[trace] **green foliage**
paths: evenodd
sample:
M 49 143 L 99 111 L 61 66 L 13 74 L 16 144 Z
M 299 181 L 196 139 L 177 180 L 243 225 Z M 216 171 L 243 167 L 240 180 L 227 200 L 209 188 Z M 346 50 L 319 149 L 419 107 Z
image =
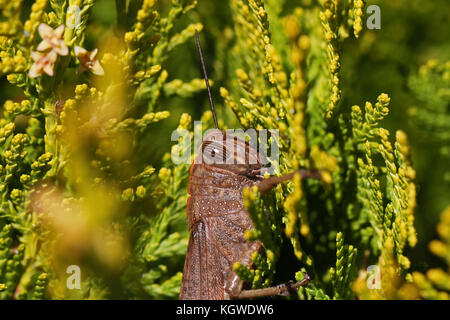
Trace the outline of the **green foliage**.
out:
M 335 2 L 325 1 L 322 8 L 298 9 L 294 14 L 282 19 L 286 19 L 286 34 L 301 43 L 307 43 L 311 46 L 308 52 L 309 65 L 305 77 L 309 90 L 307 97 L 295 91 L 305 88 L 296 88 L 297 82 L 288 83 L 286 79 L 297 79 L 302 76 L 300 71 L 294 69 L 289 76 L 282 68 L 283 63 L 276 52 L 287 52 L 287 56 L 300 55 L 302 48 L 294 47 L 279 49 L 271 43 L 270 30 L 262 2 L 250 1 L 248 6 L 242 1 L 236 1 L 235 26 L 238 39 L 236 49 L 241 55 L 241 66 L 249 68 L 247 72 L 239 68 L 236 72 L 241 90 L 248 98 L 239 100 L 245 109 L 237 109 L 238 105 L 225 89 L 220 90 L 228 104 L 235 112 L 244 127 L 278 127 L 282 133 L 280 171 L 289 172 L 300 166 L 322 169 L 325 182 L 331 184 L 327 187 L 316 182 L 308 182 L 301 186 L 300 181 L 293 179 L 294 187 L 278 188 L 276 192 L 277 205 L 270 202 L 262 203 L 250 196 L 246 199 L 255 201 L 253 205 L 246 205 L 255 224 L 255 229 L 249 239 L 260 239 L 270 253 L 274 252 L 274 261 L 278 259 L 277 248 L 281 247 L 271 242 L 268 233 L 273 233 L 272 239 L 279 237 L 280 227 L 272 222 L 272 227 L 268 226 L 264 210 L 268 210 L 274 217 L 284 207 L 286 214 L 281 220 L 285 223 L 286 236 L 291 240 L 296 257 L 313 271 L 314 257 L 329 250 L 330 240 L 338 235 L 339 240 L 344 231 L 348 236 L 350 243 L 357 244 L 360 251 L 370 250 L 374 258 L 384 250 L 386 239 L 394 239 L 397 258 L 404 269 L 409 269 L 409 260 L 402 254 L 406 245 L 414 246 L 416 242 L 413 221 L 415 203 L 414 170 L 410 167 L 408 147 L 404 133 L 398 131 L 395 149 L 390 143 L 387 130 L 380 128 L 380 121 L 388 114 L 390 98 L 385 94 L 380 95 L 375 106 L 367 102 L 363 111 L 359 106 L 335 108 L 339 101 L 339 43 L 350 35 L 337 31 L 347 27 L 349 8 L 339 8 Z M 351 246 L 344 251 L 341 240 L 338 241 L 336 269 L 332 269 L 331 276 L 322 286 L 330 280 L 334 298 L 347 298 L 351 296 L 351 286 L 355 273 L 341 269 L 344 257 L 355 264 L 356 250 Z M 251 56 L 239 52 L 245 44 L 254 49 Z M 314 246 L 305 256 L 302 246 Z M 258 69 L 250 61 L 262 61 Z M 244 19 L 248 12 L 254 18 Z M 268 221 L 280 221 L 280 219 L 272 218 Z
M 357 254 L 357 249 L 350 245 L 344 245 L 342 233 L 338 233 L 336 240 L 336 267 L 330 269 L 330 274 L 334 292 L 334 299 L 348 299 L 352 297 L 352 292 L 348 289 L 351 285 L 356 274 L 354 272 L 358 270 L 355 267 L 356 258 Z
M 430 60 L 419 69 L 418 73 L 410 76 L 408 83 L 410 89 L 420 102 L 422 107 L 413 107 L 409 109 L 410 116 L 422 139 L 426 142 L 436 144 L 443 161 L 450 161 L 450 118 L 449 114 L 450 98 L 450 62 L 442 63 L 436 60 Z M 448 183 L 450 180 L 450 171 L 444 172 L 444 178 Z
M 21 30 L 2 38 L 2 53 L 15 59 L 3 58 L 3 74 L 7 74 L 8 81 L 22 89 L 24 97 L 19 103 L 9 99 L 4 103 L 1 134 L 2 138 L 1 190 L 2 264 L 1 271 L 2 297 L 34 299 L 51 298 L 96 298 L 129 297 L 164 298 L 177 296 L 181 279 L 180 267 L 183 262 L 188 236 L 185 224 L 186 198 L 188 167 L 173 165 L 167 156 L 157 178 L 149 160 L 132 156 L 146 145 L 145 136 L 152 125 L 170 116 L 168 111 L 157 111 L 162 90 L 182 97 L 204 88 L 201 80 L 195 79 L 186 83 L 177 79 L 167 82 L 168 72 L 160 65 L 176 47 L 193 38 L 194 29 L 202 30 L 201 24 L 191 24 L 180 32 L 173 32 L 174 23 L 195 6 L 195 1 L 174 2 L 165 16 L 160 15 L 154 1 L 142 1 L 142 7 L 127 7 L 120 17 L 130 30 L 111 38 L 104 48 L 101 61 L 106 77 L 88 77 L 81 69 L 83 61 L 74 53 L 58 58 L 54 66 L 55 76 L 28 77 L 19 67 L 7 67 L 8 63 L 18 63 L 20 48 L 25 48 L 28 57 L 38 44 L 37 28 L 42 21 L 54 28 L 66 22 L 63 39 L 70 48 L 84 45 L 87 23 L 94 1 L 53 1 L 37 1 L 33 6 L 29 21 L 15 21 L 29 34 L 25 39 Z M 65 268 L 71 264 L 80 265 L 88 289 L 73 293 L 64 288 Z M 69 28 L 73 19 L 79 19 L 76 29 Z M 72 16 L 77 13 L 73 7 L 78 5 L 80 16 Z M 118 7 L 126 3 L 117 0 Z
M 206 127 L 212 127 L 212 113 L 206 110 L 207 102 L 194 42 L 195 29 L 200 32 L 214 96 L 221 97 L 216 104 L 220 127 L 279 129 L 280 160 L 272 164 L 278 176 L 302 168 L 320 170 L 321 181 L 301 179 L 298 175 L 262 197 L 256 188 L 244 190 L 244 204 L 256 228 L 245 233 L 246 239 L 262 241 L 265 251 L 253 254 L 254 268 L 248 269 L 237 261 L 232 269 L 255 289 L 294 279 L 300 281 L 305 273 L 314 276 L 309 286 L 300 288 L 296 299 L 406 298 L 448 298 L 448 271 L 420 264 L 414 249 L 423 229 L 432 229 L 423 217 L 428 214 L 426 191 L 440 204 L 448 205 L 448 196 L 436 180 L 423 178 L 430 172 L 448 177 L 449 139 L 449 64 L 429 57 L 448 61 L 447 32 L 431 15 L 420 15 L 420 10 L 438 15 L 449 12 L 446 0 L 425 3 L 418 0 L 388 2 L 352 0 L 289 1 L 263 0 L 197 1 L 115 0 L 115 7 L 107 0 L 0 1 L 0 64 L 2 111 L 0 126 L 0 299 L 165 299 L 178 297 L 188 239 L 186 216 L 189 164 L 173 164 L 170 153 L 184 152 L 190 147 L 183 138 L 171 146 L 170 135 L 173 130 L 193 132 L 191 121 L 201 117 Z M 444 213 L 438 230 L 443 242 L 431 242 L 432 252 L 448 260 L 448 213 Z M 365 6 L 374 3 L 382 6 L 382 30 L 365 30 Z M 368 265 L 376 265 L 384 271 L 383 289 L 374 293 L 366 287 Z M 81 291 L 66 288 L 68 265 L 79 265 L 82 273 Z M 433 26 L 421 29 L 433 40 L 419 44 L 411 40 L 424 20 Z M 437 145 L 440 166 L 434 167 L 426 152 Z M 406 133 L 418 138 L 409 144 Z M 417 70 L 424 57 L 429 62 Z

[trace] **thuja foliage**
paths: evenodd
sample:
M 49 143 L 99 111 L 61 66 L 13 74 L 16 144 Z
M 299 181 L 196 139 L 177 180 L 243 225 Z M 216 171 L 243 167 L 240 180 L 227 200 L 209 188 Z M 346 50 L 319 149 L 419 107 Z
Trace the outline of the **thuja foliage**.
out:
M 1 39 L 2 54 L 2 76 L 21 90 L 20 101 L 5 100 L 2 111 L 1 221 L 1 270 L 2 298 L 83 298 L 134 297 L 160 298 L 176 297 L 181 279 L 180 266 L 187 246 L 185 221 L 187 166 L 174 167 L 166 156 L 164 166 L 157 172 L 150 162 L 135 156 L 148 142 L 146 135 L 150 126 L 170 116 L 169 111 L 160 110 L 159 95 L 170 90 L 181 96 L 204 88 L 200 80 L 185 82 L 175 79 L 168 81 L 168 71 L 161 66 L 172 50 L 192 37 L 195 29 L 202 30 L 201 24 L 185 25 L 181 32 L 174 31 L 174 24 L 196 6 L 194 1 L 173 1 L 167 12 L 160 13 L 154 1 L 144 1 L 137 7 L 127 2 L 117 1 L 119 30 L 102 43 L 102 56 L 97 58 L 85 40 L 86 26 L 94 1 L 35 1 L 25 22 L 20 18 L 28 9 L 18 1 L 2 3 L 2 13 L 9 18 Z M 68 265 L 80 265 L 84 284 L 80 290 L 68 291 L 65 272 Z M 48 59 L 31 61 L 33 54 L 45 55 Z M 54 62 L 50 55 L 57 51 L 55 41 L 61 48 Z M 158 199 L 156 205 L 148 201 L 152 196 Z M 189 123 L 188 117 L 183 117 L 181 126 Z M 92 51 L 83 57 L 79 52 Z M 58 27 L 64 31 L 57 35 Z
M 170 156 L 192 148 L 181 140 L 171 142 L 172 130 L 194 132 L 192 121 L 201 118 L 205 127 L 213 127 L 212 114 L 206 111 L 205 87 L 194 45 L 195 30 L 200 31 L 212 77 L 220 128 L 235 127 L 279 130 L 280 159 L 272 164 L 278 176 L 304 167 L 322 172 L 322 180 L 305 180 L 297 176 L 261 197 L 257 188 L 244 190 L 244 204 L 256 228 L 245 233 L 248 240 L 261 240 L 265 252 L 252 254 L 254 265 L 250 270 L 237 261 L 232 269 L 254 289 L 294 279 L 300 281 L 307 272 L 313 279 L 309 286 L 300 289 L 292 299 L 331 299 L 448 298 L 448 269 L 417 270 L 408 252 L 420 239 L 415 228 L 417 188 L 411 148 L 403 126 L 386 126 L 392 108 L 407 108 L 417 130 L 441 145 L 440 154 L 448 157 L 448 64 L 431 61 L 409 77 L 408 87 L 417 99 L 416 107 L 392 101 L 387 89 L 370 96 L 359 94 L 345 83 L 349 70 L 344 68 L 349 45 L 376 46 L 364 25 L 367 1 L 322 0 L 318 1 L 240 0 L 198 3 L 194 0 L 155 1 L 53 0 L 20 1 L 0 1 L 0 75 L 2 79 L 2 115 L 0 119 L 0 298 L 5 299 L 161 299 L 178 297 L 188 238 L 186 211 L 188 191 L 189 164 L 174 164 Z M 433 253 L 445 259 L 448 234 L 447 209 L 437 229 L 442 241 L 429 244 Z M 67 267 L 78 266 L 81 271 L 81 287 L 74 289 L 67 285 Z M 368 287 L 372 275 L 367 272 L 369 264 L 381 270 L 381 287 L 374 290 Z
M 443 62 L 433 59 L 428 61 L 425 65 L 421 66 L 417 73 L 412 75 L 409 79 L 408 84 L 412 92 L 421 102 L 421 107 L 414 106 L 409 109 L 409 113 L 414 126 L 418 131 L 422 139 L 428 142 L 434 143 L 438 146 L 439 154 L 444 161 L 450 161 L 450 117 L 449 113 L 450 97 L 450 61 Z M 450 181 L 450 173 L 447 169 L 444 173 L 444 178 L 448 184 Z
M 315 259 L 335 246 L 332 241 L 336 238 L 336 266 L 325 273 L 324 283 L 332 289 L 332 298 L 348 297 L 358 251 L 352 245 L 345 247 L 342 238 L 344 233 L 349 243 L 357 244 L 361 251 L 370 250 L 372 258 L 383 254 L 387 241 L 392 241 L 396 259 L 399 263 L 398 273 L 405 274 L 411 264 L 403 252 L 407 245 L 414 246 L 417 241 L 413 224 L 415 199 L 414 171 L 410 164 L 407 138 L 402 131 L 397 131 L 394 145 L 389 141 L 389 131 L 380 127 L 380 121 L 389 114 L 390 97 L 386 94 L 380 94 L 375 104 L 366 101 L 364 107 L 339 105 L 340 94 L 340 46 L 342 41 L 354 34 L 349 31 L 355 28 L 354 5 L 328 1 L 308 9 L 296 8 L 293 13 L 279 19 L 285 23 L 273 31 L 280 43 L 273 43 L 268 12 L 279 12 L 278 3 L 267 2 L 266 6 L 260 1 L 234 1 L 235 30 L 238 37 L 235 50 L 241 68 L 236 70 L 237 84 L 234 95 L 221 88 L 222 95 L 239 118 L 244 127 L 276 128 L 280 130 L 282 151 L 279 166 L 281 174 L 301 167 L 323 170 L 323 183 L 300 181 L 298 177 L 284 187 L 279 186 L 269 208 L 255 196 L 244 194 L 247 200 L 246 206 L 255 222 L 255 228 L 247 238 L 261 240 L 269 251 L 269 266 L 273 266 L 279 255 L 279 234 L 282 229 L 292 244 L 295 255 L 311 271 L 321 273 Z M 266 209 L 279 216 L 269 220 L 283 221 L 284 226 L 267 222 Z M 296 63 L 283 69 L 283 55 Z M 310 296 L 323 295 L 319 290 L 312 290 Z M 255 48 L 250 53 L 241 51 L 243 47 Z M 260 273 L 276 272 L 273 268 Z M 247 275 L 239 270 L 243 278 Z M 259 67 L 253 61 L 260 61 Z
M 449 287 L 450 279 L 450 232 L 450 207 L 447 207 L 441 216 L 441 220 L 437 227 L 437 231 L 441 239 L 442 240 L 434 240 L 429 244 L 429 248 L 432 253 L 444 260 L 447 266 L 447 269 L 435 268 L 430 268 L 425 275 L 419 272 L 413 273 L 414 281 L 421 296 L 426 299 L 442 299 L 449 300 L 450 285 Z

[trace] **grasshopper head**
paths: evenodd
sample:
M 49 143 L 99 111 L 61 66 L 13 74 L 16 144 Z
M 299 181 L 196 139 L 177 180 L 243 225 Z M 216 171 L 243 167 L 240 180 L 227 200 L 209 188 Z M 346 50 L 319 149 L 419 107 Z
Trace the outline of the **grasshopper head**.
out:
M 196 158 L 197 163 L 201 162 L 211 166 L 221 168 L 232 172 L 238 174 L 249 176 L 254 176 L 262 167 L 259 154 L 256 148 L 250 143 L 239 137 L 236 134 L 215 129 L 208 132 L 203 139 L 199 152 Z

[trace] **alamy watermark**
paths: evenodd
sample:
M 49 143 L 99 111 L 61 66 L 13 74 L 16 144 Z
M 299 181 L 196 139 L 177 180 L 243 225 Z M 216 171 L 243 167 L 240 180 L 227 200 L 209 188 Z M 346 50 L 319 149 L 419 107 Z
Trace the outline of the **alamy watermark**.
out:
M 66 272 L 66 273 L 71 275 L 67 277 L 66 283 L 66 287 L 70 290 L 79 289 L 81 289 L 81 270 L 79 266 L 77 265 L 71 265 L 67 267 Z
M 72 30 L 76 29 L 80 27 L 81 23 L 80 7 L 76 5 L 72 5 L 67 8 L 67 16 L 68 18 L 66 22 L 67 27 Z
M 381 29 L 381 10 L 379 6 L 377 5 L 370 5 L 369 7 L 368 5 L 366 12 L 371 15 L 367 18 L 366 25 L 369 30 L 377 29 Z
M 367 278 L 366 282 L 367 288 L 372 290 L 376 289 L 377 290 L 381 289 L 381 276 L 380 267 L 376 265 L 370 265 L 367 269 Z

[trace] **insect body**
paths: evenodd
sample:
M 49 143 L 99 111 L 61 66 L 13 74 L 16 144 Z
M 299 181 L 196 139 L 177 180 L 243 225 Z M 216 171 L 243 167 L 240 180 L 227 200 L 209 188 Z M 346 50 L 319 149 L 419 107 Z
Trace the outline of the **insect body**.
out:
M 247 241 L 244 235 L 244 231 L 253 228 L 253 224 L 243 204 L 243 188 L 257 186 L 262 195 L 281 182 L 291 179 L 294 173 L 279 177 L 264 179 L 261 173 L 263 168 L 257 151 L 245 141 L 234 135 L 219 130 L 217 124 L 197 32 L 196 33 L 198 46 L 216 128 L 204 137 L 196 158 L 190 169 L 189 188 L 190 196 L 187 207 L 188 224 L 190 236 L 184 268 L 180 295 L 180 299 L 218 299 L 247 298 L 281 294 L 284 295 L 304 284 L 308 283 L 309 279 L 306 275 L 304 280 L 295 284 L 291 283 L 280 285 L 275 287 L 253 290 L 243 290 L 243 282 L 232 269 L 234 263 L 239 262 L 249 268 L 253 266 L 252 253 L 263 249 L 261 241 Z M 300 169 L 298 173 L 303 177 L 321 178 L 319 173 Z
M 197 157 L 203 157 L 191 165 L 189 190 L 190 196 L 187 209 L 189 229 L 191 233 L 189 241 L 188 251 L 184 269 L 182 286 L 180 295 L 180 299 L 227 299 L 238 296 L 242 290 L 243 282 L 232 270 L 233 263 L 240 261 L 250 268 L 252 262 L 251 255 L 262 247 L 261 241 L 248 242 L 244 236 L 244 231 L 253 228 L 252 222 L 243 205 L 243 199 L 242 192 L 245 187 L 251 187 L 261 180 L 260 174 L 261 166 L 259 162 L 252 164 L 206 164 L 205 157 L 211 155 L 211 150 L 215 156 L 224 157 L 229 151 L 230 144 L 225 137 L 225 133 L 218 130 L 214 134 L 219 137 L 218 141 L 212 142 L 206 136 L 202 143 L 201 150 Z M 248 158 L 256 154 L 256 150 L 251 149 L 244 141 L 236 139 L 237 147 L 244 148 Z M 240 163 L 238 158 L 235 163 Z

